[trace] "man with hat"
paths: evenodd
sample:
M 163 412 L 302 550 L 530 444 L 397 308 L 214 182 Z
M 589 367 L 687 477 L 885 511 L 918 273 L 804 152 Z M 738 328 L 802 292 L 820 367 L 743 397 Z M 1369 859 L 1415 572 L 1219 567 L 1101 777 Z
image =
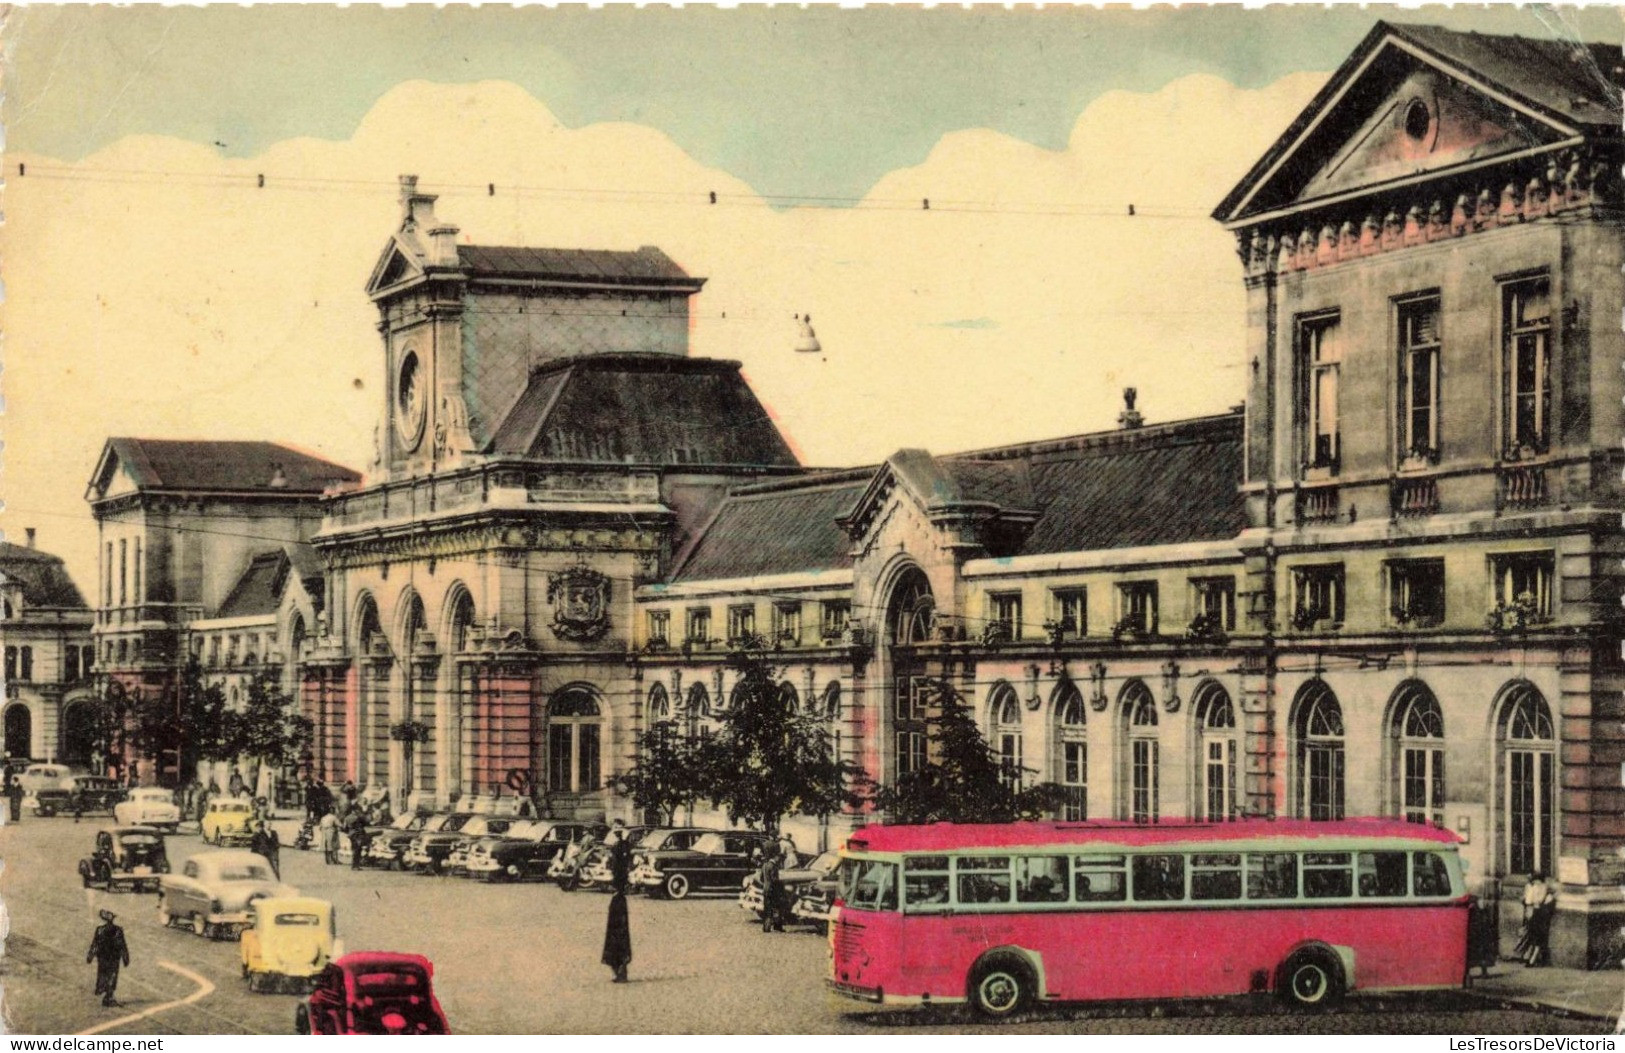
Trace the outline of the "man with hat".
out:
M 115 991 L 121 966 L 129 966 L 130 958 L 123 930 L 115 921 L 115 914 L 110 910 L 102 909 L 99 913 L 103 923 L 95 930 L 86 959 L 87 964 L 94 960 L 97 965 L 95 993 L 103 996 L 102 1003 L 104 1007 L 116 1006 Z

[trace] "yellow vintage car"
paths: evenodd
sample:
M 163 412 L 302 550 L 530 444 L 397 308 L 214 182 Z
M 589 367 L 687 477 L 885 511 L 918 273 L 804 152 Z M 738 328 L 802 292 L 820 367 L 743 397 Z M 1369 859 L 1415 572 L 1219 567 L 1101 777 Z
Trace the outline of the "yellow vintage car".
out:
M 260 992 L 292 987 L 305 991 L 331 959 L 343 954 L 341 941 L 337 941 L 335 913 L 330 902 L 308 897 L 275 897 L 257 900 L 252 905 L 253 923 L 241 936 L 242 972 L 250 991 Z
M 205 842 L 218 846 L 245 846 L 250 843 L 254 820 L 252 801 L 247 797 L 223 798 L 210 799 L 200 823 L 202 837 Z

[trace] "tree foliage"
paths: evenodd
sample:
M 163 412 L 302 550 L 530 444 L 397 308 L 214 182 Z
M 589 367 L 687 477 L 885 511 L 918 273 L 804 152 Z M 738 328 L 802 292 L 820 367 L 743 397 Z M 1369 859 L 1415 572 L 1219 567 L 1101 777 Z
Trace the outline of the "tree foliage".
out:
M 913 824 L 939 822 L 998 823 L 1041 818 L 1058 810 L 1065 800 L 1065 790 L 1054 782 L 1023 787 L 1018 776 L 1030 769 L 1011 769 L 986 741 L 962 696 L 946 680 L 936 679 L 925 681 L 927 761 L 921 768 L 901 775 L 894 783 L 873 789 L 872 803 L 895 823 Z
M 640 732 L 635 739 L 636 753 L 634 765 L 613 778 L 614 789 L 629 797 L 644 815 L 663 825 L 672 825 L 677 808 L 690 804 L 707 790 L 702 777 L 706 763 L 701 754 L 704 743 L 684 733 L 676 723 L 663 720 Z
M 298 712 L 293 700 L 281 687 L 278 675 L 272 669 L 261 669 L 247 685 L 243 710 L 226 712 L 221 745 L 222 759 L 234 757 L 252 758 L 276 768 L 288 767 L 299 762 L 312 746 L 314 729 L 311 721 Z
M 201 665 L 194 659 L 188 663 L 176 683 L 156 692 L 132 691 L 122 695 L 115 691 L 109 700 L 119 715 L 125 742 L 141 756 L 157 759 L 161 771 L 173 759 L 177 760 L 180 773 L 194 770 L 198 760 L 223 760 L 232 755 L 227 739 L 226 700 L 222 685 L 205 683 Z

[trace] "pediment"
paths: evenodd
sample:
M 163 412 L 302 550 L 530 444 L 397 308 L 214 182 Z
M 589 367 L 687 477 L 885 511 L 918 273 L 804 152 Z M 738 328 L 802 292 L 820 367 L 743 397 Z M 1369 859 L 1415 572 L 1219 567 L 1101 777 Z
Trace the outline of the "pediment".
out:
M 1379 25 L 1213 213 L 1230 225 L 1275 212 L 1381 190 L 1538 151 L 1577 143 L 1583 131 L 1561 112 L 1531 100 L 1529 85 L 1498 81 L 1410 38 L 1416 34 Z
M 393 237 L 379 257 L 366 288 L 368 295 L 374 295 L 423 275 L 424 271 L 419 261 L 421 254 L 398 235 Z

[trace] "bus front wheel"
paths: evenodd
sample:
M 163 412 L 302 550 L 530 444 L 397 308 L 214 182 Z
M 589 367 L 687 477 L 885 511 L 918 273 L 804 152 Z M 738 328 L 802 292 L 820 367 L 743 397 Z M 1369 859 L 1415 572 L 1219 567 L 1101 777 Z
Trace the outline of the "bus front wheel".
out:
M 1323 948 L 1306 948 L 1291 955 L 1282 966 L 1278 984 L 1278 992 L 1285 1001 L 1298 1008 L 1311 1009 L 1323 1008 L 1336 1003 L 1342 996 L 1344 989 L 1343 970 L 1335 955 Z
M 974 1009 L 983 1016 L 996 1019 L 1008 1018 L 1020 1012 L 1031 1002 L 1036 988 L 1036 979 L 1030 966 L 1021 959 L 1011 955 L 999 955 L 982 961 L 972 972 L 969 987 L 969 998 Z

